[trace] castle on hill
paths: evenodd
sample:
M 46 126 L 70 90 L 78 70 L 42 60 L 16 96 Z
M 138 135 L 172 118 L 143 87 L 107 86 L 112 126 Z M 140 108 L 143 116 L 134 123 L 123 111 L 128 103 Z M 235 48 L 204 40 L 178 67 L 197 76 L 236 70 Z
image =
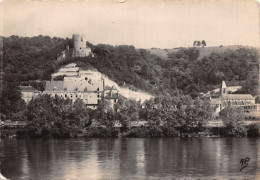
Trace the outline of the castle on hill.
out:
M 73 43 L 74 47 L 72 57 L 85 57 L 90 55 L 91 53 L 91 49 L 87 46 L 86 42 L 87 43 L 86 37 L 85 35 L 81 35 L 73 34 Z
M 73 34 L 72 38 L 73 42 L 72 58 L 73 57 L 85 57 L 91 55 L 93 56 L 92 51 L 91 53 L 91 48 L 87 46 L 87 39 L 85 35 L 81 35 Z M 57 61 L 61 61 L 66 59 L 69 55 L 69 53 L 70 49 L 68 45 L 66 47 L 62 52 L 58 53 L 57 57 Z

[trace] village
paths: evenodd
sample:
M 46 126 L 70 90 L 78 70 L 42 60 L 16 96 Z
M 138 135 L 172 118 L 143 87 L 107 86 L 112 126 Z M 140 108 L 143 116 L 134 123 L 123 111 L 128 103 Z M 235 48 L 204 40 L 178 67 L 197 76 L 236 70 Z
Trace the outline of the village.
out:
M 37 97 L 40 94 L 47 94 L 53 97 L 59 97 L 67 99 L 67 98 L 74 102 L 78 99 L 81 99 L 87 107 L 93 109 L 97 108 L 101 101 L 107 102 L 113 108 L 116 103 L 117 103 L 120 96 L 127 99 L 132 99 L 138 102 L 142 103 L 155 97 L 153 95 L 140 91 L 134 91 L 127 88 L 120 87 L 118 84 L 111 80 L 105 75 L 94 69 L 86 69 L 78 67 L 76 63 L 71 63 L 62 67 L 56 72 L 51 75 L 51 81 L 45 81 L 45 87 L 44 91 L 39 91 L 31 86 L 19 86 L 22 95 L 22 99 L 28 104 L 32 99 Z M 232 94 L 241 87 L 233 86 L 227 87 L 225 81 L 222 81 L 222 83 L 218 89 L 214 90 L 212 94 L 208 93 L 204 94 L 202 92 L 201 97 L 209 99 L 211 106 L 215 110 L 212 114 L 212 119 L 210 119 L 207 126 L 212 127 L 223 127 L 224 125 L 220 118 L 219 114 L 224 108 L 232 106 L 241 107 L 244 112 L 246 125 L 260 122 L 260 104 L 255 104 L 255 97 L 249 94 Z M 90 49 L 86 44 L 87 41 L 85 35 L 75 35 L 74 33 L 73 38 L 74 47 L 72 55 L 74 57 L 79 57 L 94 56 Z M 12 121 L 6 120 L 4 126 L 8 127 L 17 126 L 25 126 L 25 122 Z M 57 61 L 63 61 L 68 55 L 69 47 L 65 47 L 67 49 L 58 54 Z M 131 126 L 138 126 L 145 125 L 146 121 L 141 121 L 137 122 L 133 122 Z

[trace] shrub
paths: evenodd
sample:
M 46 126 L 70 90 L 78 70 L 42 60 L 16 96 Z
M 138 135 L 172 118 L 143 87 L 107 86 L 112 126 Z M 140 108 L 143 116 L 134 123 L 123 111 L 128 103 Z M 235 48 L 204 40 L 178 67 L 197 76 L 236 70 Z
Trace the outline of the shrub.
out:
M 248 128 L 247 133 L 248 137 L 259 137 L 260 135 L 260 125 L 258 124 L 252 124 L 248 126 Z
M 148 128 L 141 127 L 137 127 L 139 128 L 134 128 L 129 130 L 126 134 L 126 137 L 130 137 L 134 138 L 141 137 L 149 137 L 149 135 L 147 129 Z
M 111 128 L 100 128 L 93 127 L 86 129 L 86 131 L 84 135 L 86 137 L 95 138 L 110 137 L 118 137 L 119 132 L 115 129 Z
M 163 135 L 166 137 L 175 137 L 180 135 L 180 132 L 173 127 L 168 127 L 164 126 L 162 127 L 163 133 Z
M 156 126 L 151 126 L 148 128 L 149 132 L 149 136 L 152 137 L 162 137 L 163 135 L 163 131 L 160 127 Z
M 221 136 L 232 137 L 243 137 L 247 135 L 247 129 L 243 126 L 239 126 L 241 127 L 234 128 L 230 128 L 226 127 L 222 128 L 219 129 L 219 133 Z

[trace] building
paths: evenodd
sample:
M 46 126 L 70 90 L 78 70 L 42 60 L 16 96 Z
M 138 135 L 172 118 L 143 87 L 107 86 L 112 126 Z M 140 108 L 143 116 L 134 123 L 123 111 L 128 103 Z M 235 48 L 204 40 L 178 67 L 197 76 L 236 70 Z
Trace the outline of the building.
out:
M 63 51 L 62 52 L 58 54 L 57 61 L 61 61 L 65 59 L 66 59 L 66 51 L 65 50 Z
M 52 81 L 46 81 L 44 94 L 48 94 L 54 97 L 57 96 L 64 98 L 68 98 L 75 102 L 78 98 L 82 100 L 87 106 L 95 108 L 99 104 L 101 100 L 108 100 L 112 107 L 118 100 L 119 95 L 117 90 L 114 86 L 105 88 L 105 81 L 103 77 L 99 72 L 92 70 L 88 69 L 84 69 L 77 67 L 75 63 L 71 63 L 59 69 L 60 70 L 52 75 Z M 54 79 L 59 76 L 63 76 L 63 80 L 56 80 Z
M 73 42 L 74 46 L 73 53 L 73 57 L 85 57 L 90 55 L 91 53 L 91 49 L 86 45 L 87 41 L 85 36 L 83 35 L 78 35 L 74 34 L 73 37 Z
M 220 90 L 219 97 L 215 98 L 211 98 L 211 106 L 215 108 L 215 112 L 213 113 L 213 117 L 218 118 L 219 114 L 220 111 L 227 107 L 232 106 L 239 106 L 248 111 L 250 108 L 250 110 L 257 109 L 255 108 L 259 106 L 255 104 L 255 99 L 252 95 L 248 94 L 228 94 L 227 87 L 225 81 L 222 81 L 221 87 Z
M 72 102 L 75 102 L 78 98 L 82 100 L 83 100 L 83 102 L 89 106 L 97 106 L 101 100 L 102 99 L 103 91 L 103 82 L 102 80 L 89 82 L 91 81 L 85 79 L 83 80 L 79 78 L 75 77 L 75 80 L 71 79 L 71 81 L 53 81 L 55 80 L 50 81 L 46 81 L 46 87 L 44 92 L 42 93 L 47 94 L 48 94 L 54 97 L 59 96 L 63 98 L 68 98 L 72 100 Z
M 22 98 L 26 103 L 27 105 L 31 99 L 41 93 L 42 92 L 38 91 L 31 86 L 19 86 L 19 88 L 21 92 Z
M 104 100 L 110 102 L 108 103 L 112 106 L 110 107 L 114 107 L 114 103 L 115 104 L 118 102 L 119 98 L 119 92 L 115 87 L 115 86 L 110 87 L 112 88 L 108 87 L 105 87 L 104 92 Z

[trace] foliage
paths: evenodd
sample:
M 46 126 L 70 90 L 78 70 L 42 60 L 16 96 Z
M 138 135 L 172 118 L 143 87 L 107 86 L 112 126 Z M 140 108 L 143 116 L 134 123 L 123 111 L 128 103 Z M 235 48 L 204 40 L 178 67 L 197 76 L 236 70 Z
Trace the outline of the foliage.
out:
M 142 127 L 136 127 L 138 128 L 133 128 L 128 131 L 125 136 L 127 137 L 136 138 L 149 137 L 149 133 L 147 129 L 148 128 Z
M 149 126 L 148 129 L 149 133 L 149 137 L 162 137 L 163 135 L 163 129 L 162 131 L 161 127 L 157 126 Z
M 96 138 L 111 137 L 118 137 L 118 131 L 113 128 L 97 128 L 89 127 L 91 128 L 87 128 L 85 133 L 84 135 L 85 137 Z
M 93 121 L 93 118 L 98 125 L 98 126 L 102 126 L 109 127 L 109 128 L 113 127 L 116 121 L 115 115 L 113 111 L 113 110 L 108 102 L 104 101 L 102 101 L 96 109 L 91 111 L 90 117 Z
M 173 137 L 180 136 L 180 132 L 175 128 L 174 127 L 162 126 L 163 134 L 164 137 Z
M 123 99 L 121 96 L 116 105 L 115 103 L 115 117 L 122 125 L 125 129 L 127 127 L 129 122 L 138 120 L 139 118 L 139 114 L 141 107 L 140 103 L 136 102 L 136 101 L 131 99 L 129 100 Z
M 77 99 L 73 105 L 70 100 L 57 97 L 54 98 L 48 95 L 40 95 L 33 99 L 32 99 L 28 105 L 28 110 L 27 114 L 28 122 L 28 128 L 33 132 L 40 135 L 46 132 L 59 136 L 69 135 L 70 136 L 75 136 L 86 127 L 89 120 L 88 110 L 80 99 Z
M 211 114 L 212 110 L 209 104 L 209 102 L 201 100 L 202 99 L 196 98 L 194 102 L 190 96 L 181 95 L 177 95 L 174 97 L 169 96 L 165 96 L 160 96 L 145 102 L 145 106 L 141 113 L 143 118 L 148 121 L 148 125 L 158 125 L 156 126 L 163 125 L 169 127 L 181 127 L 182 131 L 189 133 L 193 131 L 195 126 L 198 131 L 203 131 L 206 125 L 207 121 L 211 118 Z
M 248 126 L 248 130 L 247 133 L 248 137 L 259 137 L 260 135 L 260 125 L 258 124 L 251 124 Z
M 25 104 L 25 103 L 21 98 L 21 94 L 18 88 L 15 83 L 12 83 L 4 82 L 0 85 L 3 87 L 0 87 L 1 88 L 0 97 L 0 111 L 1 109 L 0 115 L 1 113 L 1 119 L 6 120 L 4 119 L 8 119 L 12 117 L 12 114 L 18 113 L 20 111 L 24 110 Z
M 220 116 L 226 128 L 224 134 L 227 136 L 245 136 L 246 134 L 246 128 L 243 122 L 244 120 L 244 116 L 243 111 L 244 110 L 239 107 L 233 107 L 232 106 L 224 109 L 220 112 Z

